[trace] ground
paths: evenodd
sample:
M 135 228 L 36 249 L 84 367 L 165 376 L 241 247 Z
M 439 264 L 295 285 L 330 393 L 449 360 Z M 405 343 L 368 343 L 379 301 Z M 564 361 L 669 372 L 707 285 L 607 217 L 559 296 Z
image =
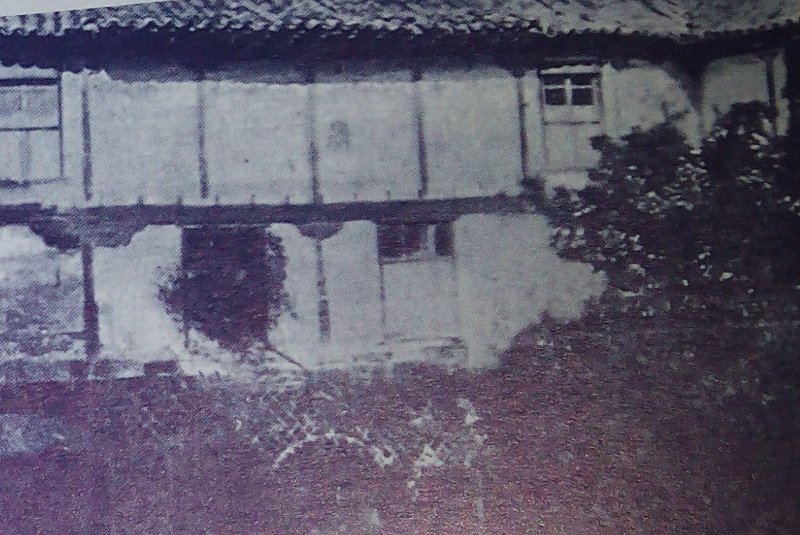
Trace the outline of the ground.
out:
M 142 379 L 5 386 L 0 393 L 0 532 L 11 534 L 177 533 L 252 534 L 560 534 L 792 534 L 800 532 L 800 432 L 797 365 L 790 345 L 763 343 L 764 328 L 716 327 L 591 326 L 584 324 L 558 329 L 530 328 L 504 357 L 502 368 L 477 374 L 410 367 L 387 374 L 331 375 L 308 378 L 302 391 L 264 394 L 265 385 L 249 386 L 156 374 Z

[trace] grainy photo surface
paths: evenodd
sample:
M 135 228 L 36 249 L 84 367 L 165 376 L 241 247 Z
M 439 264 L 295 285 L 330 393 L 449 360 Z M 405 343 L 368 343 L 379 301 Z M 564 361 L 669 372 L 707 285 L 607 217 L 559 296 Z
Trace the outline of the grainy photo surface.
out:
M 800 0 L 175 0 L 0 17 L 0 534 L 326 534 L 800 534 L 800 176 Z

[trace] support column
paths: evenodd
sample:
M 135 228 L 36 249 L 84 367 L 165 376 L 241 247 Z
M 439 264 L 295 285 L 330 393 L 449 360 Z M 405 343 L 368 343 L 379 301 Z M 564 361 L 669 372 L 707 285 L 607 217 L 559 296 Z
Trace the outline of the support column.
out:
M 316 138 L 316 94 L 314 84 L 314 75 L 313 71 L 309 71 L 306 76 L 307 88 L 307 93 L 306 133 L 308 152 L 309 166 L 311 177 L 311 184 L 312 202 L 315 204 L 323 203 L 323 199 L 320 188 L 319 165 L 319 155 Z
M 84 297 L 83 301 L 84 335 L 85 349 L 87 360 L 90 364 L 95 362 L 100 353 L 101 346 L 99 334 L 99 312 L 95 296 L 93 261 L 93 247 L 91 243 L 84 241 L 81 245 L 81 251 L 83 278 L 83 289 Z
M 769 117 L 769 121 L 771 126 L 773 135 L 777 135 L 777 103 L 778 98 L 777 93 L 775 75 L 775 66 L 776 54 L 773 52 L 767 52 L 758 56 L 764 62 L 765 70 L 765 82 L 770 110 L 775 114 Z
M 201 70 L 198 74 L 197 87 L 197 134 L 198 156 L 198 164 L 200 195 L 201 199 L 207 199 L 209 195 L 209 181 L 206 142 L 206 106 L 205 79 L 205 73 Z
M 180 291 L 185 294 L 187 287 L 187 237 L 186 227 L 180 226 L 181 238 L 181 255 L 179 280 L 177 284 Z M 186 300 L 181 300 L 181 329 L 183 337 L 183 347 L 188 350 L 190 343 L 190 332 L 189 313 L 187 309 Z
M 522 180 L 528 179 L 530 175 L 528 152 L 528 140 L 526 124 L 526 112 L 527 104 L 525 100 L 525 92 L 524 81 L 525 71 L 520 69 L 513 72 L 515 78 L 518 114 L 518 120 L 520 147 L 520 156 Z
M 330 309 L 328 300 L 326 279 L 324 265 L 324 261 L 322 245 L 322 239 L 315 237 L 316 265 L 316 271 L 318 295 L 318 314 L 320 342 L 325 343 L 329 342 L 331 334 L 330 315 Z
M 315 244 L 316 270 L 316 281 L 318 300 L 318 329 L 320 342 L 325 343 L 330 342 L 331 332 L 330 307 L 328 298 L 323 249 L 323 241 L 339 232 L 344 226 L 340 223 L 331 223 L 319 222 L 298 225 L 298 229 L 301 235 L 314 240 Z
M 429 188 L 429 177 L 426 142 L 424 128 L 424 110 L 421 89 L 419 83 L 422 77 L 421 69 L 415 68 L 412 75 L 413 87 L 413 106 L 415 118 L 418 147 L 418 159 L 420 178 L 420 184 L 418 192 L 418 198 L 424 198 L 427 196 Z
M 92 199 L 93 193 L 92 141 L 91 136 L 90 110 L 89 91 L 89 74 L 84 72 L 81 95 L 82 109 L 82 126 L 83 148 L 83 186 L 84 198 L 87 202 Z
M 338 231 L 342 225 L 311 224 L 299 227 L 300 233 L 315 240 L 316 271 L 316 282 L 318 297 L 318 321 L 319 339 L 322 344 L 330 341 L 331 332 L 330 317 L 330 308 L 328 299 L 322 242 L 326 238 Z M 312 203 L 316 205 L 325 203 L 320 189 L 319 164 L 319 155 L 316 137 L 316 93 L 314 83 L 314 69 L 309 69 L 306 75 L 307 92 L 306 134 L 307 138 L 309 165 L 311 176 L 311 183 Z
M 65 156 L 64 133 L 64 121 L 63 98 L 64 93 L 63 88 L 63 74 L 61 74 L 67 70 L 62 65 L 58 78 L 58 83 L 57 87 L 58 93 L 57 97 L 58 103 L 58 135 L 59 139 L 58 143 L 59 151 L 59 178 L 65 178 Z

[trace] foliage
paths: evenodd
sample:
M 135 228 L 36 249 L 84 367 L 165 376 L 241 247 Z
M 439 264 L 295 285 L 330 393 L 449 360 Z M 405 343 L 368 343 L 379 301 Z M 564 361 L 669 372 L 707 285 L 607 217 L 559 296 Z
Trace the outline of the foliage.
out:
M 795 254 L 798 244 L 797 226 L 800 203 L 790 194 L 792 175 L 787 167 L 782 136 L 775 135 L 771 109 L 761 103 L 736 104 L 696 149 L 691 146 L 673 124 L 662 124 L 646 131 L 636 130 L 618 140 L 603 136 L 593 140 L 601 155 L 599 164 L 589 172 L 590 184 L 581 192 L 559 188 L 551 198 L 544 197 L 541 184 L 529 184 L 529 193 L 545 200 L 546 212 L 555 229 L 551 245 L 566 259 L 591 263 L 595 268 L 606 272 L 621 301 L 622 310 L 646 316 L 680 313 L 720 313 L 743 317 L 762 315 L 769 309 L 792 307 L 798 274 Z
M 224 411 L 236 422 L 237 435 L 246 442 L 270 453 L 274 470 L 282 470 L 304 453 L 313 455 L 331 445 L 344 448 L 368 460 L 373 469 L 385 469 L 401 475 L 413 500 L 416 495 L 416 484 L 428 473 L 440 468 L 459 466 L 471 468 L 478 464 L 485 447 L 484 423 L 464 391 L 466 380 L 446 375 L 434 367 L 406 366 L 403 374 L 413 375 L 414 381 L 405 381 L 400 377 L 363 377 L 350 373 L 320 372 L 308 374 L 297 388 L 280 391 L 264 390 L 258 385 L 250 392 L 239 383 L 226 390 L 224 384 L 211 379 L 206 386 L 213 390 L 224 391 Z M 420 383 L 437 385 L 441 390 L 436 396 L 419 387 Z
M 66 277 L 55 284 L 48 284 L 36 281 L 31 281 L 20 287 L 0 287 L 0 355 L 6 356 L 22 354 L 29 357 L 38 357 L 55 352 L 64 353 L 77 351 L 79 335 L 74 325 L 74 315 L 81 298 L 81 280 L 73 277 Z
M 166 276 L 167 281 L 159 286 L 159 297 L 175 321 L 185 322 L 187 327 L 198 331 L 228 350 L 244 351 L 256 344 L 268 345 L 268 333 L 277 323 L 281 313 L 288 309 L 288 297 L 284 289 L 286 259 L 280 238 L 255 227 L 204 227 L 185 231 L 184 237 L 182 266 Z

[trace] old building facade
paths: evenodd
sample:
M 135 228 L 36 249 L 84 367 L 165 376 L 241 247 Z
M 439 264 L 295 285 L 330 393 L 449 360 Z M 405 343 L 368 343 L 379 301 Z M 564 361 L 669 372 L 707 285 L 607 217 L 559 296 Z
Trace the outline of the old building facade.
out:
M 311 368 L 427 360 L 449 365 L 490 366 L 516 333 L 542 316 L 575 317 L 587 299 L 603 291 L 604 277 L 585 265 L 563 262 L 549 247 L 550 231 L 543 217 L 519 198 L 522 180 L 540 176 L 548 186 L 582 187 L 597 156 L 589 140 L 599 134 L 616 135 L 674 120 L 696 142 L 733 103 L 759 100 L 776 108 L 775 130 L 796 133 L 797 2 L 776 0 L 773 12 L 741 7 L 735 18 L 723 4 L 700 9 L 692 2 L 567 2 L 561 4 L 505 2 L 460 9 L 401 2 L 345 3 L 333 11 L 321 3 L 182 0 L 142 5 L 0 19 L 0 282 L 5 310 L 0 315 L 0 360 L 28 371 L 31 362 L 86 361 L 135 374 L 147 361 L 178 360 L 187 372 L 231 369 L 237 340 L 249 333 L 266 348 Z

